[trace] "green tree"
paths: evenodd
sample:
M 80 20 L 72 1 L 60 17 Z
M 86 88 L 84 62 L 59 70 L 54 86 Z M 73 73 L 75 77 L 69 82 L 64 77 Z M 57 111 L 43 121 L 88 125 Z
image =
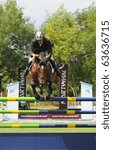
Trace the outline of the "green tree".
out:
M 75 73 L 74 76 L 74 77 L 76 81 L 76 84 L 80 84 L 78 83 L 77 82 L 76 77 L 79 77 L 81 81 L 87 82 L 93 84 L 94 86 L 94 91 L 95 93 L 96 81 L 96 9 L 94 5 L 93 5 L 85 9 L 84 9 L 75 13 L 75 22 L 78 27 L 78 37 L 75 42 L 77 42 L 79 49 L 80 53 L 77 58 L 73 61 L 71 62 L 75 67 L 70 71 L 72 72 L 74 68 Z
M 30 23 L 28 18 L 24 18 L 23 15 L 22 9 L 18 7 L 15 0 L 7 0 L 6 3 L 2 4 L 0 4 L 0 65 L 1 71 L 5 76 L 6 79 L 10 79 L 17 80 L 18 78 L 18 67 L 25 63 L 25 55 L 28 55 L 29 51 L 29 45 L 34 35 L 35 30 L 33 24 Z

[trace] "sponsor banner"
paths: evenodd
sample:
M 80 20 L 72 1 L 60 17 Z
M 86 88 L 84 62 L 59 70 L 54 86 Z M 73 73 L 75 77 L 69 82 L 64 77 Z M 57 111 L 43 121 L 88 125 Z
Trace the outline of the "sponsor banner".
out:
M 31 119 L 39 118 L 42 119 L 49 118 L 50 117 L 49 114 L 22 114 L 24 115 L 19 115 L 20 118 L 26 119 L 30 118 Z
M 30 118 L 28 119 L 38 119 L 36 118 L 41 119 L 45 119 L 49 118 L 54 119 L 79 119 L 81 116 L 81 114 L 76 114 L 72 115 L 66 114 L 38 114 L 34 115 L 36 114 L 28 115 L 30 114 L 26 114 L 24 115 L 20 115 L 19 114 L 20 118 L 26 119 Z
M 80 118 L 80 114 L 76 114 L 72 115 L 64 114 L 66 115 L 60 114 L 61 115 L 56 114 L 58 115 L 51 115 L 51 118 L 56 119 L 61 119 L 59 118 L 64 119 L 62 118 L 67 119 L 79 119 Z
M 24 73 L 26 68 L 25 67 L 21 67 L 20 69 L 19 67 L 19 82 L 20 80 L 19 85 L 19 97 L 25 97 L 26 95 L 26 78 L 24 74 L 26 73 Z
M 67 90 L 68 92 L 67 87 L 67 81 L 68 75 L 67 66 L 68 68 L 67 64 L 64 65 L 63 63 L 62 66 L 61 64 L 59 68 L 61 73 L 60 85 L 60 89 L 59 93 L 60 97 L 67 97 Z M 66 109 L 67 109 L 67 102 L 65 101 L 61 101 L 63 102 L 59 102 L 59 109 L 63 110 Z
M 19 97 L 26 97 L 26 78 L 25 73 L 26 67 L 24 64 L 23 66 L 19 68 Z M 19 109 L 27 109 L 28 103 L 28 102 L 21 101 L 20 103 L 19 101 Z M 20 116 L 19 117 L 20 119 Z

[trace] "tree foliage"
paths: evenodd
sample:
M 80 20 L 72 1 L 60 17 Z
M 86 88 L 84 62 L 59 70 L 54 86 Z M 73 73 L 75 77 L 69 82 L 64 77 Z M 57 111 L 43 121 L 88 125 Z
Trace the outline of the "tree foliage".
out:
M 18 78 L 18 67 L 25 63 L 25 55 L 27 55 L 28 54 L 29 44 L 31 41 L 34 35 L 34 27 L 30 22 L 29 24 L 29 20 L 23 17 L 23 13 L 21 8 L 18 7 L 15 0 L 8 0 L 3 4 L 4 5 L 0 4 L 0 63 L 1 73 L 3 73 L 4 74 L 6 79 L 10 79 L 17 80 Z

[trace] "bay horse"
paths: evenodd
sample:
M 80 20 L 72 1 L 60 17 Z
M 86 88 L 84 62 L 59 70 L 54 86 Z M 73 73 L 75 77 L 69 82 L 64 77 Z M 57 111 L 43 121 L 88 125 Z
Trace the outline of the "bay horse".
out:
M 55 73 L 52 73 L 52 67 L 49 61 L 49 60 L 51 56 L 50 54 L 46 54 L 46 52 L 42 52 L 38 54 L 33 54 L 33 58 L 31 66 L 28 77 L 29 77 L 30 83 L 31 86 L 33 91 L 34 97 L 38 100 L 40 99 L 43 93 L 43 90 L 46 89 L 46 93 L 47 93 L 45 97 L 47 98 L 45 99 L 49 99 L 52 93 L 52 83 L 54 82 L 58 83 L 58 78 Z M 37 87 L 40 91 L 41 92 L 37 92 Z

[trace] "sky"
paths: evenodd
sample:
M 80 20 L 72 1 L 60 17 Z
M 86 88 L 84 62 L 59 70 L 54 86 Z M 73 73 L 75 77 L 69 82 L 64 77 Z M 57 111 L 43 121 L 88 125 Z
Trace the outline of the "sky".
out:
M 39 28 L 41 25 L 46 19 L 46 13 L 47 11 L 50 15 L 54 13 L 62 4 L 64 4 L 64 8 L 68 11 L 73 12 L 78 9 L 81 9 L 86 8 L 93 3 L 96 3 L 96 0 L 16 0 L 18 6 L 23 8 L 24 16 L 26 17 L 30 17 L 30 21 L 34 23 L 36 28 Z M 0 2 L 4 2 L 7 0 L 0 0 Z

